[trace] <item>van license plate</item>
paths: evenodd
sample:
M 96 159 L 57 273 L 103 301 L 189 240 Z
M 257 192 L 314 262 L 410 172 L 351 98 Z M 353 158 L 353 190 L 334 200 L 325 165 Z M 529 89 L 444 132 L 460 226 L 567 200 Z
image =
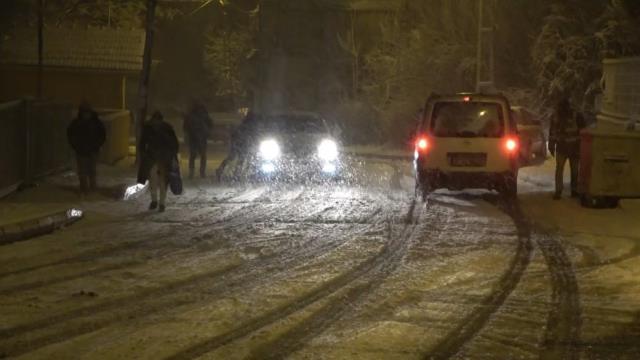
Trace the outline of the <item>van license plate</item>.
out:
M 487 153 L 448 153 L 449 165 L 456 167 L 481 167 L 486 166 L 487 157 Z

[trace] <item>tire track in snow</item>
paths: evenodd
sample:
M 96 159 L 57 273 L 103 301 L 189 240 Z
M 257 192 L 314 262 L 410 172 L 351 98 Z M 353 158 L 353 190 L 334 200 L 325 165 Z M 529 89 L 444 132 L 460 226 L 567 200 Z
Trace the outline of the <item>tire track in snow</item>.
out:
M 128 297 L 115 299 L 102 303 L 77 309 L 47 318 L 0 331 L 0 336 L 6 344 L 10 338 L 18 339 L 11 344 L 0 346 L 2 352 L 12 356 L 22 355 L 48 345 L 68 340 L 117 323 L 160 313 L 165 310 L 196 303 L 203 302 L 201 298 L 194 299 L 187 295 L 193 293 L 200 294 L 205 288 L 209 300 L 221 297 L 235 290 L 249 286 L 257 281 L 263 282 L 267 273 L 277 271 L 285 271 L 289 268 L 305 264 L 309 259 L 318 257 L 338 247 L 343 243 L 327 243 L 321 247 L 314 247 L 312 243 L 321 243 L 311 238 L 307 247 L 300 252 L 289 253 L 287 257 L 282 257 L 280 253 L 266 257 L 250 260 L 246 263 L 196 275 L 158 288 L 148 289 Z M 56 327 L 62 323 L 73 324 L 56 330 Z M 45 334 L 40 336 L 34 333 L 44 330 Z M 22 339 L 24 335 L 29 336 L 28 340 Z
M 398 268 L 409 247 L 410 240 L 422 214 L 414 214 L 416 203 L 414 199 L 405 218 L 405 224 L 399 236 L 394 236 L 390 225 L 389 234 L 389 241 L 386 247 L 382 250 L 382 254 L 367 272 L 361 275 L 361 279 L 354 279 L 351 284 L 346 284 L 337 299 L 325 305 L 301 323 L 287 331 L 277 338 L 253 350 L 249 359 L 280 359 L 285 358 L 301 348 L 310 340 L 320 334 L 330 326 L 344 316 L 346 312 L 352 308 L 353 304 L 367 297 L 381 285 L 383 281 Z M 421 212 L 424 207 L 420 207 Z M 346 287 L 352 285 L 350 289 Z
M 32 290 L 56 284 L 83 278 L 86 277 L 99 275 L 108 272 L 135 265 L 137 261 L 127 261 L 129 262 L 108 265 L 92 269 L 78 273 L 49 278 L 42 280 L 38 280 L 31 282 L 22 282 L 16 285 L 0 289 L 0 296 L 4 296 L 26 291 Z
M 323 242 L 319 240 L 327 236 L 326 232 L 318 233 L 317 237 L 309 238 L 298 247 L 299 251 L 278 253 L 248 261 L 242 264 L 195 275 L 189 278 L 176 281 L 161 287 L 146 290 L 124 298 L 113 299 L 106 302 L 77 309 L 43 319 L 1 330 L 0 335 L 4 342 L 0 349 L 4 353 L 13 356 L 25 354 L 51 344 L 65 341 L 81 335 L 86 334 L 116 323 L 146 316 L 185 305 L 201 302 L 202 299 L 192 299 L 188 295 L 204 288 L 208 294 L 214 294 L 207 299 L 218 298 L 232 291 L 264 281 L 264 275 L 270 272 L 283 272 L 293 267 L 305 264 L 310 259 L 314 259 L 332 251 L 355 237 L 358 233 L 367 231 L 378 224 L 374 223 L 367 227 L 343 239 L 338 236 L 333 237 L 333 241 Z M 55 325 L 70 324 L 74 326 L 56 330 Z M 373 219 L 380 212 L 374 211 L 371 215 Z M 34 333 L 43 330 L 44 334 L 39 336 Z M 341 229 L 336 229 L 339 235 Z M 24 336 L 29 337 L 25 341 Z
M 102 249 L 92 250 L 62 259 L 29 266 L 18 269 L 0 273 L 0 279 L 10 276 L 14 276 L 26 273 L 51 267 L 95 260 L 100 259 L 132 250 L 141 249 L 150 244 L 163 245 L 159 240 L 176 234 L 175 229 L 169 229 L 168 233 L 160 236 L 151 237 L 145 236 L 142 240 L 136 241 L 129 241 L 113 246 Z M 129 237 L 137 229 L 130 229 L 131 231 L 125 230 Z
M 403 236 L 390 238 L 390 240 L 379 253 L 363 262 L 354 268 L 319 286 L 291 302 L 282 305 L 244 323 L 232 330 L 207 339 L 180 351 L 168 358 L 172 360 L 193 359 L 202 356 L 289 316 L 326 297 L 336 293 L 350 284 L 365 276 L 375 276 L 376 270 L 383 274 L 377 280 L 381 281 L 396 268 L 406 249 L 406 239 L 412 232 L 417 222 L 414 218 L 415 201 L 413 201 L 406 219 L 408 224 L 404 227 Z M 295 328 L 285 336 L 283 341 L 277 342 L 264 351 L 260 351 L 259 358 L 264 358 L 269 351 L 273 354 L 286 353 L 296 349 L 302 340 L 315 334 L 306 327 L 302 329 Z M 319 331 L 338 317 L 346 309 L 347 303 L 333 303 L 325 306 L 312 320 L 318 325 L 323 324 L 314 330 Z M 361 298 L 375 287 L 375 278 L 365 281 L 363 285 L 356 286 L 347 291 L 347 296 L 353 298 Z M 392 223 L 388 223 L 390 233 Z
M 482 300 L 477 309 L 469 314 L 432 349 L 424 358 L 429 359 L 450 359 L 459 353 L 465 345 L 479 333 L 493 315 L 502 305 L 518 284 L 530 262 L 533 248 L 531 240 L 531 229 L 517 201 L 506 201 L 502 199 L 497 202 L 492 198 L 485 195 L 484 199 L 495 205 L 512 218 L 518 232 L 518 241 L 515 253 L 508 267 L 499 280 L 492 292 Z
M 536 237 L 536 241 L 545 259 L 550 276 L 552 293 L 551 298 L 552 307 L 548 316 L 540 358 L 569 359 L 580 359 L 580 351 L 581 312 L 579 290 L 572 263 L 560 242 L 549 234 L 540 231 Z
M 78 262 L 87 262 L 131 250 L 141 249 L 147 244 L 151 243 L 157 245 L 152 250 L 167 250 L 162 255 L 166 255 L 177 249 L 186 250 L 193 248 L 197 245 L 198 241 L 189 244 L 188 249 L 177 244 L 169 244 L 159 241 L 164 238 L 169 238 L 176 235 L 175 230 L 167 235 L 137 242 L 126 243 L 121 246 L 114 247 L 100 251 L 84 254 L 54 262 L 26 268 L 5 274 L 4 276 L 15 275 L 49 267 L 72 264 Z M 19 292 L 26 291 L 91 276 L 95 276 L 135 265 L 138 261 L 129 261 L 121 263 L 109 265 L 73 274 L 64 275 L 16 285 L 0 289 L 0 295 L 7 295 Z M 245 225 L 253 222 L 250 220 L 260 220 L 270 217 L 284 207 L 282 203 L 286 202 L 291 203 L 299 200 L 306 190 L 303 186 L 282 195 L 274 207 L 255 215 L 253 219 L 242 218 L 241 221 L 230 221 L 242 216 L 242 210 L 248 207 L 257 207 L 256 203 L 265 194 L 261 193 L 257 194 L 252 190 L 253 195 L 241 195 L 241 197 L 252 201 L 251 205 L 246 205 L 242 208 L 234 210 L 227 218 L 230 222 L 223 228 L 226 232 L 232 227 Z M 341 224 L 345 221 L 325 221 L 317 220 L 314 213 L 311 221 L 302 220 L 278 221 L 278 224 L 291 224 L 295 223 L 304 224 L 310 222 L 316 224 Z M 367 224 L 370 220 L 366 217 L 349 223 L 354 224 Z M 372 217 L 379 213 L 379 208 L 370 216 Z M 218 220 L 213 224 L 217 224 L 226 220 Z M 256 245 L 250 242 L 242 245 Z M 245 204 L 241 202 L 231 202 L 235 204 Z M 216 231 L 208 230 L 208 234 Z M 321 212 L 326 209 L 321 209 L 316 212 Z
M 83 262 L 88 262 L 123 253 L 133 250 L 141 249 L 150 250 L 145 248 L 150 245 L 155 249 L 160 249 L 167 248 L 171 250 L 177 247 L 175 244 L 162 242 L 162 238 L 171 238 L 177 234 L 177 229 L 171 229 L 168 233 L 159 237 L 155 232 L 150 237 L 147 230 L 142 231 L 146 235 L 142 240 L 136 241 L 128 241 L 118 245 L 108 248 L 90 251 L 66 258 L 54 261 L 22 268 L 2 273 L 0 273 L 0 279 L 9 276 L 13 276 L 30 272 L 46 268 Z M 260 206 L 254 201 L 264 195 L 267 189 L 262 188 L 258 189 L 245 189 L 240 193 L 224 199 L 244 199 L 248 201 L 244 202 L 234 202 L 245 205 L 224 214 L 225 216 L 214 221 L 208 225 L 214 225 L 227 222 L 236 223 L 232 221 L 242 216 L 245 208 L 252 206 Z M 154 223 L 174 225 L 180 225 L 180 222 L 171 222 L 153 221 Z M 147 219 L 156 214 L 154 213 L 144 213 L 139 215 Z M 133 220 L 137 222 L 142 218 L 135 217 Z M 120 234 L 124 230 L 120 229 L 116 231 Z M 130 235 L 131 231 L 124 231 L 124 232 Z M 139 229 L 132 228 L 135 232 Z M 243 223 L 245 219 L 239 223 Z

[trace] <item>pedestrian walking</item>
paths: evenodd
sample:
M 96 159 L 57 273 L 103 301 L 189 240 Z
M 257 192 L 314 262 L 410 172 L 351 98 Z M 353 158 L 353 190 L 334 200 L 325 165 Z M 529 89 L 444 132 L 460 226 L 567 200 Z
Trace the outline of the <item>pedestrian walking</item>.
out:
M 227 156 L 216 170 L 216 176 L 218 181 L 221 181 L 222 177 L 226 168 L 231 162 L 235 161 L 234 177 L 237 179 L 244 167 L 249 148 L 252 143 L 256 129 L 257 116 L 251 111 L 249 111 L 238 127 L 233 130 L 230 141 L 230 147 Z
M 560 199 L 563 191 L 563 178 L 565 163 L 569 161 L 571 176 L 571 197 L 578 197 L 577 187 L 580 151 L 580 130 L 584 128 L 584 120 L 583 115 L 573 109 L 569 100 L 565 98 L 559 102 L 556 109 L 550 125 L 548 148 L 550 152 L 556 158 L 555 187 L 554 199 Z
M 189 178 L 192 179 L 194 175 L 196 158 L 200 157 L 200 178 L 206 178 L 207 150 L 207 141 L 213 127 L 213 122 L 205 106 L 199 102 L 194 102 L 191 108 L 184 118 L 183 127 L 185 137 L 189 147 Z
M 154 210 L 158 208 L 160 212 L 165 211 L 165 207 L 166 195 L 171 173 L 177 165 L 179 145 L 174 129 L 169 123 L 165 122 L 161 113 L 156 111 L 148 122 L 143 127 L 140 143 L 141 155 L 141 159 L 138 172 L 138 183 L 144 184 L 148 179 L 149 183 L 151 196 L 150 210 Z
M 78 178 L 81 193 L 84 194 L 97 189 L 97 170 L 96 172 L 98 154 L 100 149 L 105 142 L 106 134 L 105 128 L 97 113 L 87 102 L 83 102 L 79 107 L 77 117 L 70 124 L 67 129 L 67 135 L 68 141 L 76 156 Z

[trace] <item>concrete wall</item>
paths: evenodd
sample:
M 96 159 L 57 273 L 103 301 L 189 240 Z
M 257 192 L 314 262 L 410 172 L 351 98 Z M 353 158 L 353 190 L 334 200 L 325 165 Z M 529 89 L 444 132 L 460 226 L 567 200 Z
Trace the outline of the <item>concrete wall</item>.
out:
M 43 78 L 43 97 L 54 101 L 65 102 L 77 105 L 85 99 L 95 108 L 123 109 L 124 103 L 123 74 L 110 72 L 101 72 L 48 67 L 44 69 Z M 37 96 L 37 67 L 27 66 L 1 65 L 0 70 L 0 102 L 13 100 L 18 98 L 33 97 Z M 130 86 L 136 84 L 126 84 Z
M 120 110 L 112 111 L 104 110 L 100 112 L 100 117 L 105 127 L 106 133 L 106 138 L 105 143 L 101 149 L 99 156 L 99 161 L 108 164 L 112 164 L 128 156 L 130 131 L 132 121 L 131 112 Z

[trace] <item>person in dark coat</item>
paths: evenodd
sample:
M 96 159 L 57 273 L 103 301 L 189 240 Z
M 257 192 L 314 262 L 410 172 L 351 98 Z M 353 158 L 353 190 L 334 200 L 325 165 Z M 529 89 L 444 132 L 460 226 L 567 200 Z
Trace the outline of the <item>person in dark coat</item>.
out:
M 81 192 L 86 194 L 89 190 L 93 191 L 97 189 L 96 171 L 96 167 L 99 150 L 105 142 L 106 134 L 105 128 L 98 116 L 97 112 L 92 109 L 88 103 L 84 102 L 79 107 L 77 116 L 67 128 L 67 133 L 68 141 L 76 156 L 77 164 L 77 170 Z
M 559 102 L 556 109 L 550 125 L 548 147 L 551 154 L 555 156 L 556 160 L 555 183 L 555 192 L 553 198 L 557 200 L 560 199 L 563 191 L 563 175 L 566 162 L 569 161 L 571 176 L 571 197 L 578 197 L 577 181 L 579 168 L 580 146 L 580 132 L 584 127 L 584 120 L 583 116 L 572 108 L 569 100 L 565 98 Z
M 213 127 L 213 122 L 206 108 L 202 103 L 194 102 L 189 112 L 185 115 L 183 126 L 184 132 L 189 148 L 189 178 L 193 178 L 195 167 L 195 158 L 200 157 L 200 177 L 206 178 L 207 148 L 207 140 Z
M 138 183 L 144 184 L 148 180 L 150 185 L 151 201 L 149 208 L 151 210 L 158 208 L 161 213 L 165 210 L 165 203 L 170 171 L 177 160 L 179 145 L 174 129 L 169 123 L 165 122 L 161 113 L 156 111 L 148 122 L 143 127 L 140 142 L 140 149 L 141 153 L 140 162 L 138 173 Z
M 217 181 L 221 181 L 223 173 L 228 165 L 233 161 L 235 161 L 234 177 L 237 178 L 244 165 L 249 148 L 254 140 L 256 129 L 257 116 L 251 111 L 249 111 L 242 121 L 241 124 L 232 131 L 230 142 L 230 147 L 227 156 L 216 170 Z

